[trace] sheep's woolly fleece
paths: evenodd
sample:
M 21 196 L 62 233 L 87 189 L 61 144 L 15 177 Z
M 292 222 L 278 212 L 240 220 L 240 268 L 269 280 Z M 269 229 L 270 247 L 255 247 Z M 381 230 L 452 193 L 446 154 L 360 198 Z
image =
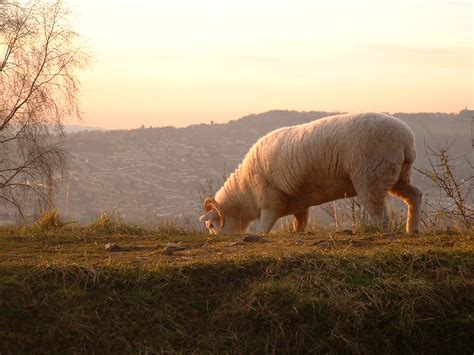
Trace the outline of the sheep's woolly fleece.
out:
M 200 218 L 209 224 L 225 218 L 223 229 L 213 226 L 214 233 L 224 232 L 228 233 L 243 232 L 250 222 L 260 218 L 260 228 L 262 232 L 268 232 L 278 218 L 290 214 L 303 216 L 300 225 L 305 226 L 307 217 L 307 209 L 311 206 L 342 198 L 358 195 L 375 223 L 386 223 L 385 197 L 388 192 L 403 198 L 408 203 L 410 225 L 407 224 L 407 232 L 417 232 L 419 222 L 419 204 L 421 200 L 421 192 L 410 183 L 411 166 L 415 159 L 414 136 L 410 128 L 400 119 L 385 114 L 373 113 L 363 114 L 347 114 L 328 117 L 305 124 L 282 128 L 271 132 L 258 140 L 249 151 L 237 169 L 232 173 L 213 199 L 214 203 L 206 209 L 208 213 Z

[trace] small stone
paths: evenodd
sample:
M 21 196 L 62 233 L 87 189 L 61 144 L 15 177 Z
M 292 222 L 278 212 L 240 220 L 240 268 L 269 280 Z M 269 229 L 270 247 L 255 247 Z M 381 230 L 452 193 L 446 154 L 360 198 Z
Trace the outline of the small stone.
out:
M 454 241 L 446 241 L 442 243 L 441 246 L 444 247 L 454 247 L 455 243 Z
M 146 257 L 137 257 L 136 259 L 135 257 L 135 262 L 140 264 L 143 263 L 147 262 L 150 259 Z
M 368 242 L 364 239 L 360 240 L 350 240 L 350 244 L 348 245 L 355 247 L 365 247 L 372 244 Z
M 334 234 L 341 235 L 352 235 L 354 234 L 352 230 L 346 229 L 345 229 L 341 231 L 338 231 Z
M 317 246 L 323 248 L 330 248 L 334 247 L 334 246 L 333 242 L 325 240 L 321 240 L 323 241 L 319 241 L 312 244 L 310 245 Z
M 173 249 L 173 251 L 177 251 L 184 250 L 188 249 L 188 247 L 175 243 L 171 243 L 172 242 L 164 244 L 165 248 Z
M 243 243 L 244 242 L 257 243 L 263 243 L 268 242 L 267 240 L 260 236 L 256 235 L 247 235 L 242 238 Z
M 173 255 L 174 250 L 175 251 L 174 249 L 169 247 L 165 247 L 162 252 L 163 255 Z
M 237 242 L 232 242 L 229 244 L 227 245 L 231 247 L 236 246 L 244 245 L 245 244 L 241 241 L 235 241 Z
M 108 251 L 113 252 L 120 251 L 123 249 L 115 243 L 107 243 L 105 246 L 105 250 Z

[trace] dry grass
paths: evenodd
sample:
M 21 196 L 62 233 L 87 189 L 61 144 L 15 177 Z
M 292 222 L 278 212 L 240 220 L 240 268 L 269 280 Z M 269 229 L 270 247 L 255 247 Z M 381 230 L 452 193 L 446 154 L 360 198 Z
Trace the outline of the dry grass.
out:
M 0 353 L 217 353 L 306 353 L 310 352 L 351 353 L 444 353 L 471 353 L 474 349 L 474 236 L 472 232 L 452 235 L 437 234 L 406 237 L 402 235 L 362 234 L 351 235 L 325 232 L 296 235 L 281 233 L 272 235 L 263 242 L 241 242 L 241 237 L 212 237 L 196 234 L 174 234 L 169 231 L 145 231 L 128 235 L 124 231 L 101 234 L 88 228 L 64 228 L 60 233 L 24 234 L 21 229 L 2 230 L 0 239 Z M 121 248 L 115 252 L 106 251 L 103 246 L 111 241 Z M 172 248 L 170 254 L 162 251 Z
M 145 230 L 141 227 L 135 224 L 129 223 L 124 220 L 122 216 L 115 212 L 111 213 L 102 212 L 99 218 L 86 227 L 87 232 L 96 234 L 105 235 L 121 234 L 132 235 L 141 235 L 145 233 Z

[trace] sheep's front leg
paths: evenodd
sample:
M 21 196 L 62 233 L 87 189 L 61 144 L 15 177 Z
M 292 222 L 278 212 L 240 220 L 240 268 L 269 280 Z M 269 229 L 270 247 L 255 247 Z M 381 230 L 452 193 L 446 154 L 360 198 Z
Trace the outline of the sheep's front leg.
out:
M 275 211 L 269 210 L 262 210 L 261 213 L 259 222 L 257 226 L 257 232 L 264 234 L 268 234 L 277 220 L 278 220 L 279 216 Z

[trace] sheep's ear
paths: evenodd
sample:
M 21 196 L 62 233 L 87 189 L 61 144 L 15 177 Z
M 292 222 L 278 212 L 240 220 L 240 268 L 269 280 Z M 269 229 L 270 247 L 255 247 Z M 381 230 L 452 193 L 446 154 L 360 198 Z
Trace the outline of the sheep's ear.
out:
M 201 216 L 200 215 L 199 221 L 204 222 L 208 221 L 209 219 L 210 221 L 209 213 L 207 213 L 205 214 Z
M 217 212 L 213 209 L 209 211 L 201 216 L 199 219 L 202 222 L 204 222 L 212 220 L 218 220 L 219 218 L 219 216 Z
M 212 218 L 211 213 L 212 215 L 212 211 L 208 211 L 210 212 L 205 213 L 198 219 L 202 222 L 210 221 Z

